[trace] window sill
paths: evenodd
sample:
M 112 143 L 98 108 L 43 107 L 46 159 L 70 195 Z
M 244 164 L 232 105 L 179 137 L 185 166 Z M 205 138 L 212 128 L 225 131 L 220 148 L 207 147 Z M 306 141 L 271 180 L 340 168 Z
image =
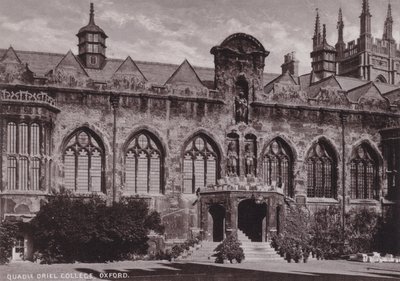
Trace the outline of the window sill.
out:
M 37 190 L 4 190 L 0 192 L 0 195 L 22 195 L 26 196 L 33 195 L 49 195 L 49 192 L 45 191 Z
M 321 197 L 323 198 L 315 197 L 307 197 L 306 200 L 307 203 L 332 203 L 337 204 L 340 202 L 336 199 L 332 198 L 327 198 Z
M 134 197 L 145 198 L 158 197 L 162 197 L 165 195 L 161 193 L 141 193 L 127 192 L 123 192 L 122 195 L 122 197 Z
M 360 204 L 377 205 L 381 202 L 375 199 L 350 199 L 350 204 L 356 204 L 354 205 Z

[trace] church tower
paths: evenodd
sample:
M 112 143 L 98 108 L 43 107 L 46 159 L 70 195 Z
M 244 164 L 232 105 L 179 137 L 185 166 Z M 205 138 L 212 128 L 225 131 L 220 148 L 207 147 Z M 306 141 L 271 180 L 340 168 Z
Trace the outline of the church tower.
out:
M 324 23 L 323 28 L 322 34 L 321 36 L 320 19 L 318 9 L 317 10 L 315 28 L 313 39 L 313 50 L 310 55 L 312 59 L 312 68 L 316 78 L 319 80 L 332 75 L 336 75 L 336 52 L 335 48 L 331 46 L 327 43 L 326 34 L 326 27 Z
M 105 44 L 107 36 L 101 28 L 95 24 L 94 17 L 94 11 L 93 2 L 90 5 L 90 12 L 89 23 L 85 26 L 80 29 L 77 35 L 79 41 L 78 45 L 79 51 L 79 57 L 84 66 L 88 68 L 99 69 L 103 67 L 104 62 L 106 58 L 105 52 L 106 48 L 106 44 Z

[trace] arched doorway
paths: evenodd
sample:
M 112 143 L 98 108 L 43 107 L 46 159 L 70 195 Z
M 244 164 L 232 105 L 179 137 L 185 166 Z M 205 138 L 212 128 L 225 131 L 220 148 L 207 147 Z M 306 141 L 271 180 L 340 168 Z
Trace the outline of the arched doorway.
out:
M 254 199 L 247 199 L 240 202 L 238 206 L 238 227 L 241 231 L 247 235 L 252 242 L 259 242 L 263 241 L 263 236 L 265 236 L 265 230 L 266 222 L 264 222 L 267 212 L 267 207 L 266 203 L 259 203 Z
M 213 241 L 216 242 L 220 242 L 224 239 L 225 217 L 225 209 L 223 206 L 216 204 L 210 206 L 209 211 L 210 214 L 212 218 L 212 229 Z

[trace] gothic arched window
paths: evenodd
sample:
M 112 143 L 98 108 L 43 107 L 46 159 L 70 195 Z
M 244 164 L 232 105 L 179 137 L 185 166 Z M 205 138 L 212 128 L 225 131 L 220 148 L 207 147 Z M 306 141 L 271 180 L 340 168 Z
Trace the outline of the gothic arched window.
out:
M 100 140 L 96 140 L 88 130 L 80 129 L 71 137 L 64 151 L 64 184 L 66 188 L 80 192 L 98 192 L 103 191 L 103 178 L 104 156 L 104 149 Z
M 377 194 L 379 183 L 378 171 L 379 167 L 378 161 L 376 155 L 374 155 L 373 151 L 367 144 L 362 144 L 355 149 L 353 155 L 352 159 L 350 163 L 351 193 L 351 198 L 356 199 L 370 199 L 377 198 Z
M 210 139 L 202 135 L 200 135 L 193 138 L 188 144 L 185 149 L 183 161 L 184 193 L 195 193 L 197 188 L 203 188 L 207 185 L 211 184 L 215 185 L 218 176 L 219 156 L 216 146 Z
M 163 154 L 160 143 L 154 136 L 146 132 L 141 132 L 136 134 L 129 144 L 125 154 L 125 189 L 127 192 L 142 193 L 163 193 Z
M 278 139 L 271 142 L 266 149 L 263 158 L 263 177 L 264 181 L 269 185 L 275 185 L 283 187 L 284 193 L 286 196 L 293 197 L 292 178 L 292 171 L 293 159 L 292 154 L 288 145 L 279 139 Z
M 318 197 L 335 198 L 337 197 L 336 190 L 336 173 L 337 175 L 336 167 L 336 159 L 333 150 L 329 145 L 322 141 L 317 142 L 319 143 L 314 144 L 309 153 L 306 161 L 307 165 L 307 197 Z

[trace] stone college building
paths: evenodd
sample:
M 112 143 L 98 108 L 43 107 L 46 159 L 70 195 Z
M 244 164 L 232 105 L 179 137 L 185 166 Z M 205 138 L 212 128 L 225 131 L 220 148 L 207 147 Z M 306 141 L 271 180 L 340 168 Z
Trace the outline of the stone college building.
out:
M 266 241 L 272 233 L 278 231 L 288 204 L 306 204 L 311 211 L 331 205 L 341 206 L 345 212 L 353 208 L 368 207 L 383 213 L 395 208 L 399 201 L 400 175 L 400 48 L 393 37 L 393 21 L 390 3 L 381 38 L 373 38 L 371 32 L 371 13 L 368 0 L 362 0 L 359 37 L 345 44 L 343 36 L 344 25 L 341 9 L 338 18 L 338 40 L 334 47 L 327 42 L 325 25 L 321 25 L 318 10 L 311 45 L 312 71 L 304 76 L 298 73 L 298 62 L 293 52 L 283 57 L 282 74 L 266 74 L 263 70 L 269 54 L 260 41 L 248 34 L 237 33 L 221 39 L 210 51 L 215 63 L 214 68 L 194 67 L 186 60 L 179 65 L 139 61 L 130 57 L 119 59 L 107 58 L 107 34 L 95 22 L 94 8 L 91 4 L 89 22 L 77 32 L 78 56 L 71 52 L 62 54 L 0 48 L 0 218 L 27 221 L 34 217 L 53 190 L 67 189 L 82 197 L 98 194 L 110 203 L 125 197 L 145 198 L 151 207 L 159 212 L 166 227 L 166 241 L 178 241 L 199 233 L 205 240 L 220 241 L 229 233 L 240 229 L 253 241 Z M 27 259 L 33 254 L 29 235 L 22 236 L 14 250 L 16 260 L 22 252 Z

